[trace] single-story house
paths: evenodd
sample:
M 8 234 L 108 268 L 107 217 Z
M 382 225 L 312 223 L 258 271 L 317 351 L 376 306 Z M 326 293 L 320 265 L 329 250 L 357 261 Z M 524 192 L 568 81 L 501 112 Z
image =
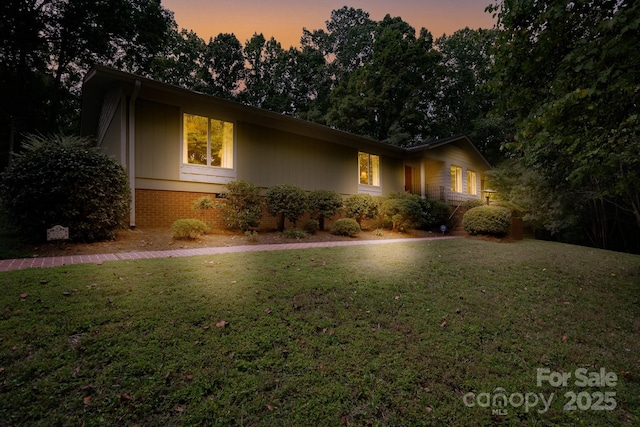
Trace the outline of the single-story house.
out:
M 97 65 L 86 76 L 83 83 L 81 131 L 83 135 L 94 136 L 99 146 L 123 165 L 129 177 L 132 196 L 130 227 L 168 226 L 176 219 L 194 217 L 193 202 L 204 195 L 223 196 L 226 184 L 235 180 L 244 180 L 262 188 L 284 183 L 296 185 L 305 190 L 333 190 L 345 196 L 360 193 L 379 195 L 405 191 L 455 204 L 470 198 L 481 198 L 483 173 L 492 167 L 466 136 L 452 137 L 408 148 L 401 148 L 288 116 L 215 97 Z

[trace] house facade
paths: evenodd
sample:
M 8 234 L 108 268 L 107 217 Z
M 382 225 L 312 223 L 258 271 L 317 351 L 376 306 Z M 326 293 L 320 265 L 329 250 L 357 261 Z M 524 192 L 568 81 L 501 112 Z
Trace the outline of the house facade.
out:
M 455 203 L 471 198 L 481 198 L 482 173 L 491 167 L 469 140 L 463 136 L 437 141 L 406 149 L 393 146 L 280 114 L 203 94 L 97 65 L 88 73 L 83 83 L 82 134 L 95 137 L 99 146 L 123 165 L 129 177 L 132 194 L 130 225 L 142 227 L 169 226 L 174 220 L 195 216 L 190 206 L 201 196 L 224 197 L 226 183 L 236 180 L 246 180 L 264 189 L 279 184 L 293 184 L 307 191 L 323 189 L 336 191 L 344 196 L 361 193 L 380 195 L 407 191 L 423 196 Z

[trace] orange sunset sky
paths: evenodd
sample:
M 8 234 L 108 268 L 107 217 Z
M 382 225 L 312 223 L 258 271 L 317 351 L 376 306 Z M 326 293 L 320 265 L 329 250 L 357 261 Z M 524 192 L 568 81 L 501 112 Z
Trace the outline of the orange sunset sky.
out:
M 450 35 L 457 30 L 467 27 L 474 29 L 481 28 L 492 28 L 494 24 L 491 14 L 484 12 L 485 7 L 492 3 L 493 0 L 289 0 L 162 0 L 163 6 L 172 11 L 179 27 L 195 31 L 205 42 L 221 33 L 233 33 L 243 45 L 255 33 L 261 33 L 268 39 L 273 36 L 285 49 L 291 46 L 298 47 L 303 27 L 311 30 L 326 29 L 325 21 L 330 19 L 331 11 L 346 6 L 364 10 L 370 14 L 370 18 L 376 21 L 382 20 L 386 14 L 396 17 L 400 17 L 418 31 L 423 27 L 427 28 L 436 39 L 444 34 Z

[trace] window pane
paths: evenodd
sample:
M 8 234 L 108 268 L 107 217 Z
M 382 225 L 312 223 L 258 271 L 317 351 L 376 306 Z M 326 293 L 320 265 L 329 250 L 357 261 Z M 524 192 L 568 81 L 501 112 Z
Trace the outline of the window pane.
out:
M 211 166 L 215 166 L 227 168 L 233 168 L 233 123 L 212 119 L 211 124 Z
M 477 186 L 476 173 L 472 171 L 467 171 L 467 187 L 468 193 L 473 195 L 477 195 Z
M 371 171 L 370 176 L 370 185 L 376 186 L 380 186 L 380 163 L 379 156 L 375 155 L 371 155 L 370 158 Z
M 184 151 L 184 162 L 192 164 L 207 165 L 207 160 L 208 125 L 208 119 L 205 117 L 187 114 L 185 114 L 184 117 L 183 131 Z
M 462 168 L 460 167 L 455 166 L 451 166 L 450 172 L 451 174 L 451 191 L 456 192 L 462 192 Z
M 360 184 L 369 185 L 369 155 L 366 153 L 359 153 L 359 166 L 360 180 Z

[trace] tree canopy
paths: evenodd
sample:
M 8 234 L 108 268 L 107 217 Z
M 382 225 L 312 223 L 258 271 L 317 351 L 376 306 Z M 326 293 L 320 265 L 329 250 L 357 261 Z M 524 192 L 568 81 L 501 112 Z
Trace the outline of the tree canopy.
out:
M 567 217 L 566 209 L 573 209 L 576 225 L 580 225 L 594 245 L 608 247 L 622 241 L 629 232 L 640 227 L 640 125 L 638 105 L 640 98 L 640 52 L 637 48 L 640 6 L 637 2 L 622 0 L 556 2 L 551 0 L 503 0 L 488 8 L 497 15 L 499 31 L 496 45 L 494 90 L 500 94 L 497 98 L 498 114 L 514 116 L 517 131 L 514 140 L 506 145 L 514 157 L 521 158 L 526 166 L 538 171 L 549 189 L 548 196 L 558 200 L 567 200 L 562 217 Z M 635 219 L 635 227 L 629 224 L 629 216 Z

